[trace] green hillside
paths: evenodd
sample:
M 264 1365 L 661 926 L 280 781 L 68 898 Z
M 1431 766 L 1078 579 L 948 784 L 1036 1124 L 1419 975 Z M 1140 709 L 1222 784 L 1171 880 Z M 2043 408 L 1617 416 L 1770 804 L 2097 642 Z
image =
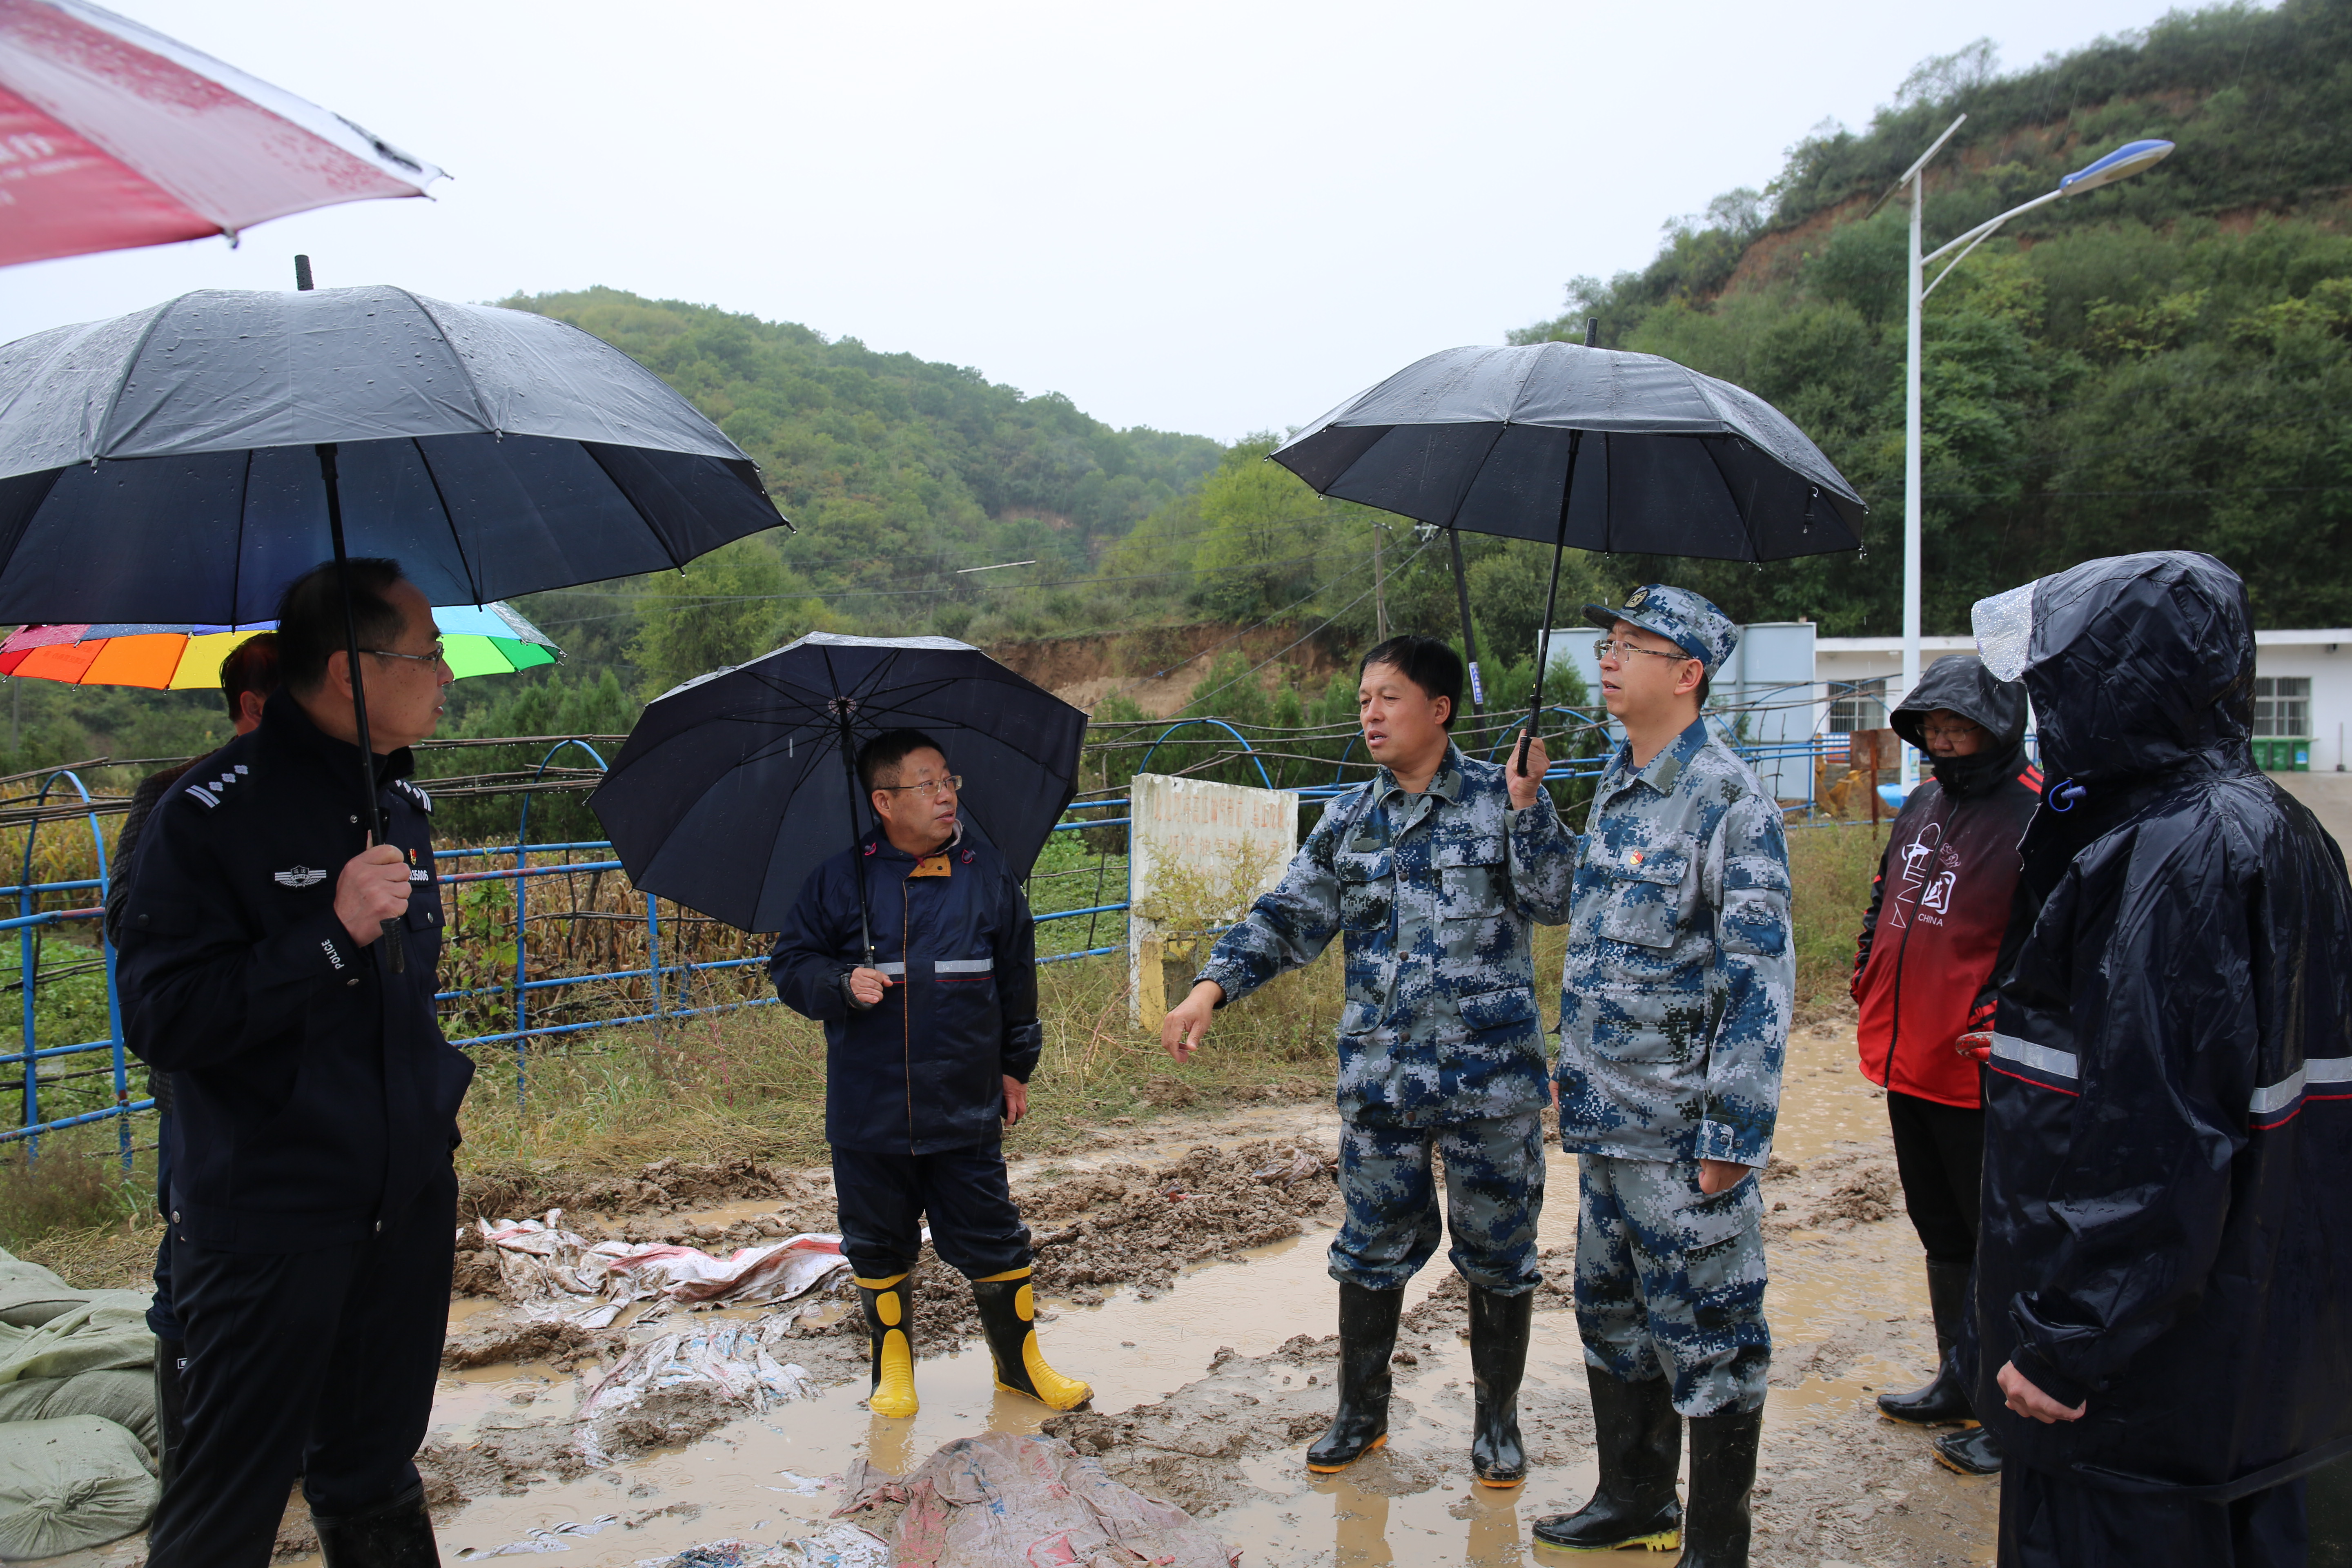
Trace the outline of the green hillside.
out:
M 1996 74 L 1988 44 L 1924 65 L 1863 132 L 1829 126 L 1794 149 L 1766 191 L 1732 191 L 1676 226 L 1643 271 L 1571 281 L 1564 314 L 1513 333 L 1513 341 L 1581 340 L 1585 317 L 1599 316 L 1603 345 L 1658 353 L 1752 388 L 1799 420 L 1872 505 L 1866 555 L 1752 567 L 1634 559 L 1602 563 L 1611 581 L 1669 575 L 1706 590 L 1741 619 L 1814 617 L 1831 636 L 1892 632 L 1900 626 L 1905 202 L 1868 209 L 1958 112 L 1969 120 L 1930 170 L 1925 220 L 1927 247 L 2053 186 L 2062 175 L 2129 139 L 2163 136 L 2179 150 L 2150 173 L 2032 213 L 1976 252 L 1927 302 L 1923 329 L 1925 616 L 1929 632 L 1963 631 L 1974 598 L 2090 556 L 2154 548 L 2209 549 L 2245 575 L 2263 625 L 2336 626 L 2352 618 L 2352 0 L 2289 0 L 2273 11 L 2235 6 L 2170 16 L 2138 37 L 2100 42 L 2013 75 Z
M 771 491 L 798 531 L 735 548 L 678 577 L 535 598 L 529 610 L 587 664 L 625 663 L 651 689 L 813 628 L 901 631 L 912 624 L 990 639 L 1099 624 L 1116 612 L 1092 574 L 1099 546 L 1189 488 L 1219 459 L 1220 446 L 1203 437 L 1110 428 L 1055 393 L 1029 397 L 973 370 L 873 351 L 854 338 L 829 339 L 803 326 L 600 289 L 502 301 L 570 322 L 621 348 L 687 395 L 760 464 Z M 750 610 L 725 607 L 741 595 L 781 595 L 778 605 Z M 959 576 L 959 569 L 1029 559 L 1037 565 Z M 650 592 L 648 624 L 637 624 L 638 597 Z

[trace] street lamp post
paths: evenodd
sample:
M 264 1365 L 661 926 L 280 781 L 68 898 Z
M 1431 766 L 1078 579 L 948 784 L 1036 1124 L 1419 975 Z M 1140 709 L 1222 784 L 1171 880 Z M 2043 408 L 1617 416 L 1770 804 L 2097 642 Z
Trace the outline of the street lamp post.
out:
M 2148 168 L 2174 151 L 2170 141 L 2145 140 L 2126 143 L 2062 180 L 2057 188 L 2000 215 L 1958 237 L 1933 252 L 1922 256 L 1924 169 L 1966 121 L 1964 113 L 1956 119 L 1898 181 L 1895 189 L 1909 186 L 1910 206 L 1907 271 L 1902 689 L 1905 697 L 1917 686 L 1921 675 L 1922 397 L 1922 315 L 1925 300 L 1974 248 L 2012 218 L 2068 195 L 2095 189 Z M 1906 793 L 1917 784 L 1917 751 L 1902 747 L 1902 786 Z M 1950 254 L 1951 258 L 1931 282 L 1925 278 L 1926 266 Z

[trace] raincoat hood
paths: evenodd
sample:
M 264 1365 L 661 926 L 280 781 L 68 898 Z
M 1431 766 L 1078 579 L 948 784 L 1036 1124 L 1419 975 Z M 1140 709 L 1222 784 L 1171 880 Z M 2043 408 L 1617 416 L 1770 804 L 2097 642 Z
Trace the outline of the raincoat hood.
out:
M 1906 743 L 1925 751 L 1924 724 L 1927 715 L 1938 709 L 1949 710 L 1981 726 L 1992 736 L 1991 751 L 2004 752 L 2018 745 L 2025 733 L 2027 712 L 2025 688 L 2020 681 L 1999 679 L 1976 655 L 1959 655 L 1940 658 L 1927 668 L 1919 682 L 1890 717 L 1889 724 Z
M 2157 552 L 2094 560 L 1978 603 L 1973 616 L 1980 653 L 1993 677 L 2021 679 L 2038 720 L 2041 758 L 2049 777 L 2085 784 L 2167 773 L 2207 754 L 2231 771 L 2250 770 L 2251 701 L 2256 653 L 2246 592 L 2237 575 L 2211 555 L 2189 552 Z

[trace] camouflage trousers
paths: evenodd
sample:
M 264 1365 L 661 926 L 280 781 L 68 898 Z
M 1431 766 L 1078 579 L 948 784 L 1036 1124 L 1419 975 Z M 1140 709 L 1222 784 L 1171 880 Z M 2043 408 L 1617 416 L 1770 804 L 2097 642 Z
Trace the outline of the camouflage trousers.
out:
M 1632 1160 L 1584 1152 L 1580 1157 L 1580 1209 L 1575 1278 L 1579 1325 L 1589 1363 L 1627 1382 L 1668 1377 L 1675 1408 L 1687 1417 L 1757 1410 L 1766 1398 L 1771 1337 L 1763 1313 L 1767 1275 L 1760 1227 L 1762 1207 L 1759 1184 L 1752 1176 L 1710 1198 L 1700 1192 L 1697 1163 Z
M 1338 1175 L 1347 1215 L 1328 1256 L 1332 1278 L 1374 1289 L 1400 1289 L 1433 1256 L 1442 1234 L 1451 1232 L 1450 1261 L 1473 1286 L 1507 1295 L 1525 1293 L 1541 1282 L 1535 1243 L 1545 1181 L 1545 1154 L 1539 1112 L 1424 1127 L 1375 1126 L 1343 1120 Z M 1442 1226 L 1432 1154 L 1441 1154 L 1444 1163 L 1445 1209 Z

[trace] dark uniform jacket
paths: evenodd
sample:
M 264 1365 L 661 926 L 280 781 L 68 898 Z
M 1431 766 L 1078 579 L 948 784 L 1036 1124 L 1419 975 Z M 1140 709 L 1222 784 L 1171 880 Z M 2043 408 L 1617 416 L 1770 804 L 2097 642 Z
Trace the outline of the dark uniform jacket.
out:
M 123 917 L 128 905 L 138 844 L 147 818 L 173 783 L 209 759 L 201 758 L 150 774 L 136 787 L 129 811 L 108 861 L 103 924 L 108 941 L 119 948 Z M 169 1115 L 173 1109 L 169 1073 L 150 1068 L 147 1089 L 159 1116 Z
M 827 1040 L 826 1137 L 833 1146 L 870 1152 L 925 1154 L 1001 1141 L 1004 1076 L 1025 1083 L 1041 1053 L 1033 920 L 1021 889 L 996 849 L 971 833 L 919 863 L 877 832 L 811 872 L 774 947 L 770 971 L 783 1003 L 825 1026 Z M 860 879 L 875 945 L 875 966 L 892 981 L 881 1003 L 863 1011 L 853 1006 L 845 984 L 851 970 L 866 963 L 860 934 Z
M 2039 910 L 2000 993 L 1985 1099 L 1988 1121 L 1976 1307 L 1981 1350 L 1973 1398 L 2015 1462 L 2116 1489 L 2221 1500 L 2287 1480 L 2352 1447 L 2352 897 L 2341 853 L 2307 809 L 2253 768 L 2248 742 L 2255 647 L 2242 584 L 2210 555 L 2163 552 L 2095 561 L 2032 585 L 2031 651 L 2024 670 L 2052 784 L 2024 842 L 2026 906 Z M 2009 1413 L 1994 1379 L 2005 1362 L 2063 1405 L 2088 1404 L 2082 1420 L 2047 1425 Z
M 1900 1093 L 1969 1110 L 1980 1106 L 1979 1065 L 1953 1048 L 1961 1034 L 1991 1026 L 1996 981 L 2021 866 L 2018 844 L 2039 802 L 2042 776 L 2021 754 L 2027 705 L 2021 683 L 1999 681 L 1973 655 L 1938 659 L 1890 720 L 1901 738 L 1922 749 L 1926 715 L 1940 708 L 1974 721 L 1990 732 L 1991 742 L 1977 754 L 1935 761 L 1933 778 L 1914 790 L 1894 823 L 1860 935 L 1851 989 L 1860 1013 L 1858 1034 L 1862 1071 L 1873 1081 Z
M 287 691 L 270 697 L 261 725 L 184 775 L 143 825 L 121 930 L 119 984 L 129 1047 L 151 1066 L 173 1074 L 173 1239 L 245 1253 L 298 1251 L 357 1242 L 407 1206 L 429 1178 L 446 1176 L 472 1062 L 444 1040 L 433 1005 L 443 916 L 432 861 L 428 797 L 406 779 L 414 762 L 405 748 L 378 761 L 387 835 L 411 863 L 407 972 L 394 976 L 383 961 L 384 939 L 362 949 L 332 911 L 338 873 L 364 844 L 356 801 L 357 749 L 320 731 Z

